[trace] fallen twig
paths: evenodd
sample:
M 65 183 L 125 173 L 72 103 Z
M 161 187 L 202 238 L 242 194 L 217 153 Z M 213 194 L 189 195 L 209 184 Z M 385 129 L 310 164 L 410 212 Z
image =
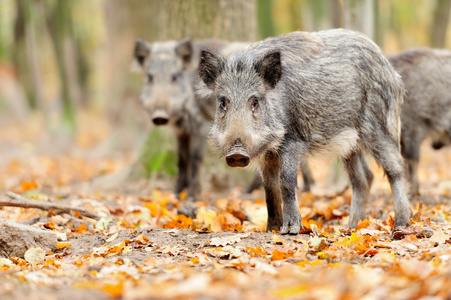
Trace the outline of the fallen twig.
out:
M 0 207 L 5 206 L 15 207 L 30 208 L 35 208 L 43 210 L 48 210 L 52 209 L 56 213 L 73 213 L 78 212 L 83 216 L 98 220 L 101 217 L 90 211 L 81 208 L 58 204 L 53 202 L 49 202 L 37 200 L 31 200 L 25 197 L 10 191 L 5 194 L 12 199 L 0 199 Z

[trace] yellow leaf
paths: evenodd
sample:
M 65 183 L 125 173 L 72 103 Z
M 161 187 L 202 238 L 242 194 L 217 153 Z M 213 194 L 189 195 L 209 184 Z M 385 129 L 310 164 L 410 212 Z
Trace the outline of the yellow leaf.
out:
M 25 252 L 24 257 L 26 261 L 32 264 L 40 264 L 44 262 L 45 255 L 45 251 L 41 248 L 30 248 Z
M 108 242 L 108 243 L 113 241 L 117 238 L 118 234 L 118 232 L 117 232 L 114 234 L 105 241 Z
M 277 235 L 273 235 L 272 240 L 273 244 L 283 245 L 285 242 L 286 241 L 282 239 Z
M 299 285 L 286 288 L 279 289 L 273 292 L 274 296 L 277 298 L 281 298 L 292 297 L 304 292 L 308 290 L 308 285 L 306 284 L 301 284 Z

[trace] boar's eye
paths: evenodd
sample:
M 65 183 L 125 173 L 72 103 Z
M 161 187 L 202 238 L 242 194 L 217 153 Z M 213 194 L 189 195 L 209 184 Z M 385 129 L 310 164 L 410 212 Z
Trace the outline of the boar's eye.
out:
M 227 101 L 225 97 L 221 96 L 217 98 L 219 99 L 218 100 L 220 108 L 225 111 L 227 110 Z
M 176 73 L 178 74 L 173 74 L 171 78 L 173 83 L 174 83 L 179 79 L 180 75 L 181 74 Z
M 258 98 L 253 96 L 253 98 L 252 96 L 250 100 L 251 104 L 251 109 L 253 113 L 258 106 Z
M 152 83 L 153 81 L 153 75 L 152 74 L 148 74 L 147 77 L 147 79 L 148 83 Z

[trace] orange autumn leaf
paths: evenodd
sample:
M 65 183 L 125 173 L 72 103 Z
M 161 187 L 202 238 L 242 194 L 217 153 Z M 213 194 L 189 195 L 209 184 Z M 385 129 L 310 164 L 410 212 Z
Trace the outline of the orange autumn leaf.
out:
M 238 224 L 230 224 L 227 223 L 223 224 L 223 230 L 226 231 L 237 232 L 241 232 L 243 231 L 243 227 L 242 225 L 237 223 Z
M 141 244 L 145 244 L 149 243 L 150 240 L 143 234 L 145 233 L 142 233 L 134 239 L 133 240 L 133 241 L 138 243 Z
M 252 257 L 259 256 L 265 256 L 268 254 L 264 251 L 263 251 L 261 247 L 255 247 L 257 248 L 251 247 L 246 247 L 245 251 L 250 254 L 251 254 Z
M 57 249 L 68 248 L 66 247 L 71 247 L 71 243 L 69 242 L 58 242 L 57 245 Z
M 176 215 L 173 220 L 166 223 L 162 225 L 162 228 L 173 229 L 173 228 L 184 229 L 189 229 L 193 223 L 193 221 L 191 218 L 187 217 L 184 215 Z
M 367 228 L 369 225 L 370 221 L 367 219 L 363 220 L 360 220 L 356 229 L 356 231 L 360 230 L 361 229 Z
M 108 250 L 108 252 L 107 256 L 115 255 L 118 254 L 122 253 L 125 247 L 126 247 L 126 243 L 124 240 L 122 243 L 115 245 Z
M 415 223 L 420 222 L 422 211 L 422 204 L 420 201 L 417 205 L 417 211 L 411 219 L 412 222 Z
M 73 229 L 73 231 L 74 233 L 83 234 L 87 232 L 87 228 L 85 224 L 84 223 L 82 224 L 77 228 Z
M 276 250 L 273 251 L 271 257 L 271 261 L 282 260 L 293 256 L 295 254 L 288 252 L 283 252 L 276 249 Z
M 198 264 L 199 262 L 199 257 L 194 257 L 196 258 L 190 258 L 192 259 L 188 260 L 194 264 Z
M 30 190 L 35 189 L 38 187 L 37 183 L 33 181 L 23 181 L 21 184 L 21 188 L 23 192 Z
M 122 281 L 121 281 L 117 283 L 105 284 L 102 288 L 102 290 L 107 293 L 114 298 L 118 298 L 122 295 L 124 287 Z
M 51 259 L 47 259 L 45 262 L 44 268 L 49 268 L 51 266 L 55 266 L 55 260 Z
M 179 193 L 179 199 L 183 201 L 186 201 L 184 200 L 188 199 L 188 194 L 186 190 L 183 190 L 183 191 Z

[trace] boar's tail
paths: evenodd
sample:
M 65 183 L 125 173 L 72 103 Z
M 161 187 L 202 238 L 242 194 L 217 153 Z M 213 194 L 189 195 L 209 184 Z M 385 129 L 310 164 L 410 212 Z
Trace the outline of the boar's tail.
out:
M 389 96 L 388 103 L 388 111 L 386 117 L 387 131 L 392 139 L 397 143 L 399 151 L 400 149 L 401 122 L 400 116 L 401 112 L 401 106 L 403 102 L 403 96 L 404 92 L 402 88 L 397 91 Z

